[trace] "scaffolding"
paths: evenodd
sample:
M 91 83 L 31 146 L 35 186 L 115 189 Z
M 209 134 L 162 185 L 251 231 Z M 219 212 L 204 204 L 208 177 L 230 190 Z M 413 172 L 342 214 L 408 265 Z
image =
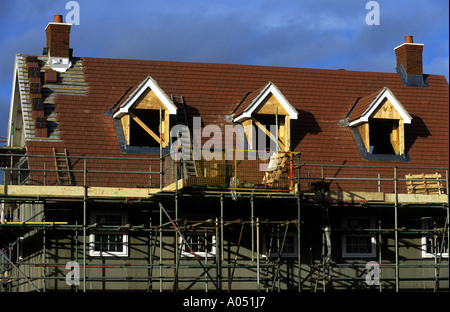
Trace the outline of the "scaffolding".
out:
M 225 185 L 197 185 L 183 178 L 183 163 L 174 161 L 167 154 L 157 158 L 138 158 L 88 157 L 66 156 L 70 161 L 70 171 L 78 186 L 56 186 L 56 170 L 48 169 L 45 161 L 54 161 L 54 155 L 40 156 L 17 154 L 2 154 L 5 183 L 0 190 L 0 198 L 4 211 L 0 228 L 3 246 L 1 253 L 1 291 L 45 291 L 59 289 L 67 291 L 87 291 L 100 284 L 100 289 L 114 289 L 117 284 L 124 282 L 139 285 L 130 289 L 153 291 L 174 291 L 193 290 L 216 291 L 250 290 L 275 292 L 290 289 L 301 291 L 325 291 L 335 289 L 352 289 L 355 285 L 380 291 L 403 291 L 402 283 L 421 281 L 428 286 L 421 289 L 436 291 L 448 288 L 448 247 L 449 235 L 448 168 L 332 165 L 304 164 L 300 163 L 300 153 L 289 153 L 289 160 L 283 173 L 287 182 L 274 188 L 242 186 L 229 181 L 242 177 L 236 159 L 232 160 Z M 340 262 L 333 261 L 333 237 L 343 233 L 365 233 L 376 237 L 376 261 L 379 266 L 379 283 L 371 288 L 367 284 L 367 259 L 346 259 Z M 96 259 L 89 255 L 91 231 L 106 232 L 125 232 L 142 240 L 146 251 L 141 259 Z M 122 225 L 102 225 L 88 221 L 88 211 L 101 204 L 118 204 L 147 212 L 148 220 Z M 392 227 L 383 227 L 380 218 L 377 226 L 360 228 L 336 227 L 329 217 L 336 209 L 379 209 L 391 218 Z M 434 260 L 406 261 L 400 258 L 401 237 L 412 237 L 416 239 L 425 235 L 434 239 Z M 407 228 L 400 225 L 399 211 L 416 210 L 422 208 L 445 213 L 445 225 L 431 228 Z M 407 181 L 420 180 L 405 176 L 418 171 L 440 172 L 445 178 L 436 177 L 436 181 L 445 186 L 444 194 L 406 194 Z M 81 219 L 71 223 L 62 220 L 52 221 L 40 218 L 44 212 L 34 206 L 51 204 L 63 206 L 69 204 L 82 206 Z M 205 219 L 196 219 L 180 207 L 184 202 L 205 202 L 214 207 Z M 60 257 L 54 252 L 55 239 L 59 234 L 69 236 L 73 258 Z M 22 253 L 24 237 L 38 233 L 39 255 L 24 257 Z M 78 264 L 80 282 L 67 286 L 67 274 L 72 272 L 59 260 L 74 260 Z M 320 217 L 312 227 L 321 237 L 319 243 L 304 244 L 311 235 L 305 216 L 317 212 Z M 276 212 L 264 213 L 260 207 L 281 204 L 290 208 L 286 216 Z M 38 211 L 19 220 L 15 212 L 21 204 Z M 206 173 L 221 169 L 220 163 L 211 161 L 207 167 L 198 166 Z M 193 233 L 203 236 L 203 247 L 188 237 Z M 42 160 L 39 167 L 22 166 L 25 160 L 29 163 L 37 159 Z M 123 163 L 132 164 L 136 162 L 149 169 L 144 171 L 136 166 L 124 167 Z M 260 162 L 244 166 L 245 161 L 255 161 L 244 159 L 241 168 L 256 168 Z M 238 213 L 238 218 L 229 212 L 232 206 Z M 115 169 L 106 169 L 108 163 L 115 163 Z M 105 168 L 96 167 L 91 163 L 103 163 Z M 353 270 L 357 274 L 350 276 L 347 269 Z M 262 183 L 267 175 L 259 175 Z M 385 256 L 389 244 L 389 255 Z M 412 274 L 403 273 L 412 270 Z

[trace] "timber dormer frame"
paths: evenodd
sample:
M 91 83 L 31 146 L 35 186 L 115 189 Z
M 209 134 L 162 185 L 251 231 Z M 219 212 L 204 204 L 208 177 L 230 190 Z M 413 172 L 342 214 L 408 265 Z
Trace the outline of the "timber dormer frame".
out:
M 262 88 L 248 95 L 236 110 L 234 114 L 233 122 L 241 124 L 243 126 L 248 144 L 250 150 L 258 150 L 258 140 L 265 135 L 266 141 L 271 141 L 276 142 L 280 150 L 285 151 L 289 151 L 291 147 L 291 131 L 290 120 L 298 118 L 298 113 L 281 92 L 274 83 L 270 82 Z M 277 131 L 278 141 L 270 131 L 270 125 L 278 125 Z M 266 149 L 271 145 L 266 142 Z
M 177 114 L 177 108 L 155 81 L 149 76 L 144 80 L 120 106 L 113 116 L 116 120 L 120 120 L 121 127 L 123 131 L 123 135 L 127 146 L 150 147 L 160 147 L 165 148 L 169 146 L 170 138 L 170 116 Z
M 359 98 L 352 111 L 348 123 L 351 128 L 356 129 L 364 145 L 364 155 L 372 155 L 397 156 L 405 158 L 406 151 L 405 146 L 405 124 L 410 124 L 412 118 L 400 102 L 389 89 L 386 87 L 381 90 L 365 97 Z M 395 160 L 388 157 L 384 160 Z

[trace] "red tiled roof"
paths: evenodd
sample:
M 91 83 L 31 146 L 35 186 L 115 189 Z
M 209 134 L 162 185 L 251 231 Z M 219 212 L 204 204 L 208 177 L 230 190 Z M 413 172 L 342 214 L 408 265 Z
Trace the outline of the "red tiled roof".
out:
M 258 96 L 267 86 L 267 84 L 260 87 L 260 88 L 248 94 L 248 96 L 242 102 L 233 114 L 236 117 L 242 114 L 249 106 Z
M 381 91 L 382 90 L 378 90 L 378 91 L 372 93 L 359 99 L 354 110 L 353 111 L 348 121 L 352 121 L 358 119 L 369 107 L 377 97 Z
M 298 119 L 291 122 L 291 140 L 293 149 L 302 152 L 302 162 L 312 163 L 370 165 L 360 155 L 348 127 L 340 125 L 338 121 L 345 118 L 357 99 L 362 98 L 354 114 L 365 106 L 361 101 L 368 102 L 384 87 L 388 87 L 413 118 L 412 124 L 406 126 L 406 148 L 411 160 L 407 165 L 414 166 L 448 166 L 449 130 L 449 101 L 448 84 L 444 76 L 432 75 L 427 76 L 429 87 L 405 87 L 396 73 L 384 73 L 259 66 L 114 59 L 84 58 L 85 78 L 89 86 L 86 96 L 57 95 L 56 100 L 62 142 L 58 143 L 31 141 L 27 143 L 29 153 L 51 154 L 51 146 L 67 148 L 72 155 L 107 156 L 123 156 L 118 144 L 113 118 L 104 114 L 105 110 L 111 109 L 129 89 L 137 86 L 150 75 L 167 95 L 184 95 L 188 117 L 201 116 L 203 125 L 214 124 L 223 128 L 228 123 L 222 118 L 231 113 L 247 93 L 252 92 L 244 102 L 249 102 L 268 81 L 272 81 L 299 113 Z M 386 162 L 369 162 L 374 165 L 386 165 Z M 246 108 L 243 102 L 239 110 Z

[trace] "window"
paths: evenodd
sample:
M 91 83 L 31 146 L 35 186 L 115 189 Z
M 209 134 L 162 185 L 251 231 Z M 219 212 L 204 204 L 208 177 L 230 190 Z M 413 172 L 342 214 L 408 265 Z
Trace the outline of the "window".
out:
M 395 155 L 400 154 L 399 139 L 398 134 L 399 120 L 385 119 L 370 119 L 369 124 L 369 143 L 369 154 L 382 154 Z
M 215 236 L 211 235 L 207 233 L 191 233 L 183 235 L 186 241 L 186 243 L 180 236 L 181 252 L 181 256 L 187 258 L 194 257 L 194 256 L 189 248 L 190 247 L 197 257 L 214 257 L 216 254 L 216 247 Z
M 159 110 L 152 110 L 136 109 L 130 114 L 131 118 L 130 118 L 128 143 L 133 146 L 152 147 L 159 147 L 160 143 L 160 136 L 162 139 L 162 143 L 165 147 L 167 139 L 165 139 L 167 131 L 166 132 L 164 128 L 162 133 L 160 133 L 160 122 Z M 161 115 L 163 125 L 164 123 L 164 118 L 165 114 L 163 109 L 162 117 Z
M 358 99 L 347 116 L 348 124 L 351 128 L 362 157 L 367 160 L 406 161 L 405 124 L 411 124 L 412 118 L 399 101 L 388 88 L 384 88 L 379 92 L 375 92 L 367 96 Z
M 276 115 L 264 114 L 257 114 L 253 117 L 252 121 L 255 126 L 255 135 L 253 139 L 250 143 L 250 147 L 255 150 L 274 150 L 278 143 L 278 145 L 281 150 L 286 151 L 288 150 L 285 138 L 291 134 L 287 133 L 286 135 L 285 126 L 285 120 L 286 116 L 282 115 L 278 115 L 278 120 L 276 120 Z M 249 136 L 247 133 L 247 139 Z M 278 137 L 278 142 L 277 141 L 277 135 Z M 278 125 L 278 128 L 275 126 Z
M 282 245 L 284 237 L 284 231 L 274 231 L 266 234 L 263 238 L 263 252 L 264 256 L 273 257 L 279 257 L 279 251 Z M 298 237 L 296 233 L 292 233 L 288 232 L 286 235 L 282 254 L 280 255 L 284 258 L 298 257 Z
M 376 257 L 376 241 L 375 236 L 367 233 L 363 230 L 367 229 L 374 228 L 375 222 L 374 218 L 370 217 L 345 217 L 343 220 L 344 233 L 342 237 L 342 257 Z
M 118 103 L 122 103 L 118 109 L 114 108 L 112 114 L 115 119 L 120 122 L 121 127 L 120 142 L 123 138 L 127 146 L 132 146 L 138 148 L 153 148 L 161 146 L 164 148 L 169 145 L 170 119 L 170 115 L 175 116 L 177 113 L 177 107 L 173 101 L 169 99 L 163 90 L 158 85 L 155 80 L 149 76 L 131 91 L 129 90 L 122 96 L 126 99 Z M 132 93 L 126 98 L 128 92 Z
M 430 217 L 423 217 L 422 220 L 422 229 L 429 233 L 425 234 L 422 238 L 422 258 L 433 258 L 441 256 L 441 248 L 442 250 L 442 257 L 448 257 L 448 244 L 447 237 L 445 237 L 444 242 L 444 246 L 442 246 L 443 237 L 442 230 L 445 226 L 445 219 L 433 219 Z
M 280 150 L 285 151 L 290 151 L 291 141 L 290 124 L 292 119 L 298 119 L 298 113 L 281 92 L 271 81 L 266 86 L 256 91 L 248 93 L 233 113 L 233 122 L 242 124 L 244 128 L 247 141 L 250 150 L 266 150 L 278 144 Z
M 118 213 L 96 212 L 91 215 L 91 224 L 97 224 L 100 228 L 105 227 L 101 230 L 93 230 L 90 235 L 90 256 L 116 256 L 123 257 L 128 256 L 128 236 L 126 231 L 117 231 L 119 230 L 110 231 L 106 230 L 115 226 L 124 226 L 127 222 L 126 213 Z

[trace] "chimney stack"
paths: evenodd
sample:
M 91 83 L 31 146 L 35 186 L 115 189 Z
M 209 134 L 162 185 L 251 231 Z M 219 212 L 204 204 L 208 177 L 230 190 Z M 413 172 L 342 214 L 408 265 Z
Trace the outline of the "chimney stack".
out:
M 410 86 L 426 86 L 423 76 L 423 63 L 422 58 L 423 44 L 413 43 L 413 36 L 407 35 L 409 36 L 405 36 L 405 42 L 394 49 L 396 56 L 396 69 L 400 76 L 404 84 Z
M 69 45 L 70 43 L 70 31 L 72 24 L 68 23 L 63 23 L 63 19 L 62 15 L 54 15 L 54 19 L 53 22 L 50 22 L 45 29 L 46 33 L 46 49 L 44 49 L 44 54 L 47 53 L 48 55 L 48 62 L 51 68 L 59 72 L 65 72 L 71 65 L 70 58 L 72 52 Z
M 46 48 L 47 46 L 48 55 L 52 57 L 70 58 L 70 49 L 69 45 L 70 39 L 70 32 L 71 24 L 63 23 L 62 15 L 55 15 L 53 22 L 49 23 L 45 30 L 46 30 L 46 35 L 47 41 Z

